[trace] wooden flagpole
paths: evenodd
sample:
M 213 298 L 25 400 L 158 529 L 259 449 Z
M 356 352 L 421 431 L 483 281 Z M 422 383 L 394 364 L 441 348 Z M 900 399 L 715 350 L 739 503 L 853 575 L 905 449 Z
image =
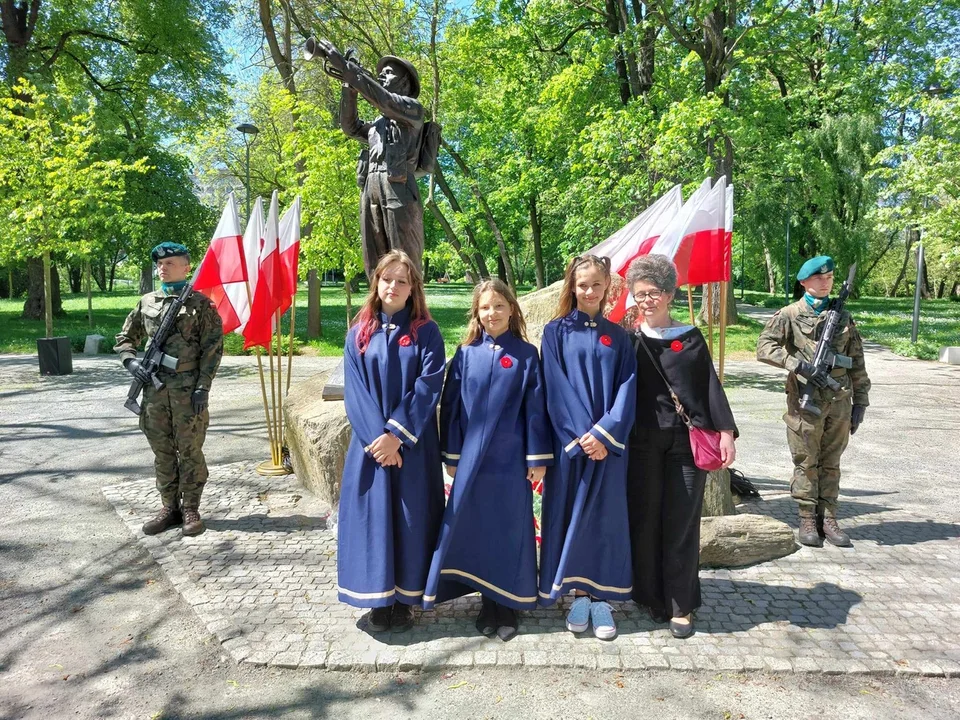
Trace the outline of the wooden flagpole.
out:
M 693 302 L 692 287 L 689 283 L 687 286 L 687 293 L 688 305 L 690 320 L 690 324 L 694 326 L 696 325 L 693 307 Z
M 282 449 L 284 437 L 283 432 L 283 415 L 282 411 L 283 403 L 283 394 L 282 367 L 283 361 L 281 318 L 279 307 L 275 313 L 276 324 L 277 362 L 277 415 L 276 436 L 278 440 L 278 452 L 282 461 Z
M 295 326 L 296 292 L 295 290 L 292 302 L 290 312 L 289 352 L 288 357 L 287 374 L 285 394 L 289 393 L 291 379 Z
M 265 383 L 260 346 L 255 346 L 261 387 L 266 424 L 271 451 L 271 457 L 273 454 L 274 440 L 271 423 L 267 397 Z M 252 298 L 250 288 L 249 280 L 245 282 L 249 306 L 252 308 Z
M 719 340 L 719 368 L 718 377 L 722 385 L 724 379 L 725 344 L 727 313 L 728 283 L 721 281 L 720 288 L 720 317 Z
M 706 283 L 704 287 L 706 292 L 706 301 L 708 325 L 708 348 L 712 359 L 714 355 L 713 338 L 713 290 L 712 283 Z

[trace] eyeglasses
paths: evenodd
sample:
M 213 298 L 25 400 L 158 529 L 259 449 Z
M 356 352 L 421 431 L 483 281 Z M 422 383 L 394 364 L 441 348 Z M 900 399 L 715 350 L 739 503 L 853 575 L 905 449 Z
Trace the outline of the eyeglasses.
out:
M 634 293 L 633 297 L 638 304 L 648 298 L 654 301 L 659 300 L 663 295 L 665 291 L 657 289 L 651 291 Z

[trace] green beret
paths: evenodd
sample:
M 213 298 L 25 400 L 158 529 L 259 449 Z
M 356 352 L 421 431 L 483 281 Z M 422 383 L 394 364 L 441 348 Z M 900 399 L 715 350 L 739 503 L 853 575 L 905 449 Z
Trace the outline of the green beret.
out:
M 166 258 L 180 256 L 189 257 L 189 252 L 185 245 L 172 242 L 163 242 L 154 247 L 151 251 L 151 258 L 154 263 L 161 259 Z
M 834 271 L 835 265 L 833 259 L 829 256 L 822 255 L 812 258 L 806 261 L 801 267 L 797 274 L 797 281 L 805 280 L 813 275 L 826 273 Z

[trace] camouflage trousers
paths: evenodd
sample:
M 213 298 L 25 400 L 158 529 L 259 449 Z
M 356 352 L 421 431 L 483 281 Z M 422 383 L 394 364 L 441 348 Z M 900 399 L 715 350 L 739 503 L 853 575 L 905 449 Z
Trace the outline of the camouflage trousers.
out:
M 183 507 L 198 507 L 208 472 L 202 448 L 209 423 L 209 414 L 206 409 L 201 415 L 194 415 L 191 404 L 192 383 L 188 389 L 168 386 L 159 391 L 151 386 L 145 387 L 139 424 L 155 455 L 156 484 L 164 506 L 172 506 L 181 498 Z
M 791 495 L 797 501 L 801 512 L 819 510 L 827 516 L 835 516 L 838 504 L 840 476 L 840 459 L 849 441 L 852 404 L 849 396 L 819 404 L 823 414 L 816 416 L 799 410 L 799 396 L 787 394 L 787 412 L 782 416 L 787 426 L 787 442 L 793 458 L 794 468 L 791 484 Z

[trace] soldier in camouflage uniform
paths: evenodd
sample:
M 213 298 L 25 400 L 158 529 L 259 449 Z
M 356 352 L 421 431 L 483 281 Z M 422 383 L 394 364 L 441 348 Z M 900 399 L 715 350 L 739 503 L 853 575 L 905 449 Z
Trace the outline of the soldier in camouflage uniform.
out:
M 187 248 L 176 243 L 162 243 L 153 249 L 151 257 L 156 264 L 162 289 L 143 295 L 124 323 L 115 347 L 125 368 L 135 377 L 145 382 L 139 425 L 155 455 L 156 482 L 163 506 L 158 515 L 144 524 L 143 533 L 152 535 L 182 524 L 183 535 L 197 535 L 205 531 L 198 509 L 208 472 L 202 448 L 209 422 L 208 403 L 209 390 L 221 360 L 223 349 L 223 336 L 221 319 L 211 301 L 199 292 L 192 293 L 179 313 L 174 328 L 162 351 L 176 359 L 176 371 L 163 366 L 157 375 L 166 387 L 157 391 L 137 358 L 137 350 L 145 338 L 149 342 L 160 326 L 163 314 L 183 289 L 191 266 Z
M 787 427 L 787 440 L 795 463 L 790 492 L 799 505 L 800 526 L 799 537 L 801 544 L 819 547 L 823 535 L 832 545 L 850 546 L 850 538 L 839 526 L 836 519 L 840 476 L 840 458 L 850 438 L 863 420 L 871 384 L 866 372 L 861 338 L 849 311 L 842 311 L 833 344 L 834 353 L 851 358 L 852 368 L 835 367 L 828 372 L 812 366 L 817 340 L 823 329 L 833 283 L 834 261 L 826 255 L 807 260 L 796 277 L 806 291 L 802 298 L 777 312 L 769 321 L 758 339 L 757 360 L 789 370 L 786 383 L 787 411 L 783 417 Z M 823 413 L 819 416 L 800 410 L 799 403 L 803 383 L 813 383 L 815 387 L 812 400 Z M 827 374 L 840 383 L 841 389 L 835 392 L 827 387 Z

